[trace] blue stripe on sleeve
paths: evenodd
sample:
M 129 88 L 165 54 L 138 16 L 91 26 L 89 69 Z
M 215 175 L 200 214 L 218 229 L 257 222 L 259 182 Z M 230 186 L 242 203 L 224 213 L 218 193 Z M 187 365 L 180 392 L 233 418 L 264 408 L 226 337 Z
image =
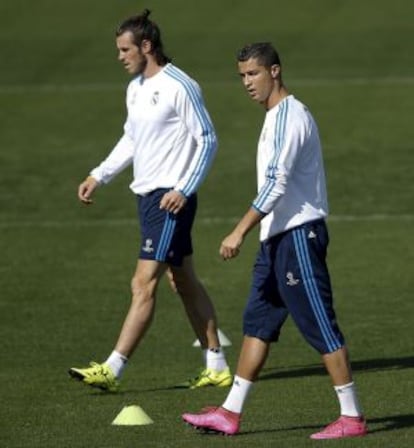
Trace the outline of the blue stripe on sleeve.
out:
M 203 146 L 198 160 L 195 169 L 192 174 L 187 183 L 182 190 L 182 193 L 186 196 L 188 196 L 194 192 L 204 177 L 207 170 L 213 159 L 215 146 L 215 134 L 210 120 L 206 112 L 203 101 L 195 86 L 188 77 L 175 67 L 170 65 L 165 70 L 164 72 L 176 80 L 183 86 L 191 101 L 202 129 L 202 135 L 205 137 Z
M 266 172 L 266 181 L 254 203 L 257 208 L 261 209 L 268 199 L 277 181 L 276 176 L 277 166 L 282 148 L 284 144 L 285 138 L 288 109 L 288 102 L 284 101 L 281 105 L 276 117 L 275 123 L 274 142 L 274 154 L 271 161 L 268 166 Z

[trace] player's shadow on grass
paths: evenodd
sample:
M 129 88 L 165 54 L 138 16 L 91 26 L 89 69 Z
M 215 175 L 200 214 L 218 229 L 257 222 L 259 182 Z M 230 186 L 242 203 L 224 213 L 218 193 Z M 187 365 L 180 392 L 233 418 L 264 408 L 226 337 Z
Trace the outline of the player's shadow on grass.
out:
M 313 365 L 302 365 L 287 367 L 265 367 L 259 377 L 259 381 L 263 381 L 275 379 L 294 378 L 312 376 L 324 376 L 328 374 L 322 365 L 311 364 Z M 365 371 L 372 372 L 388 370 L 400 370 L 410 368 L 414 368 L 414 357 L 401 357 L 397 358 L 363 360 L 359 361 L 352 361 L 352 371 Z M 123 388 L 116 394 L 121 395 L 128 395 L 132 393 L 148 393 L 160 391 L 175 391 L 181 389 L 188 390 L 176 385 L 161 385 L 154 387 L 143 387 Z M 95 390 L 90 394 L 103 396 L 109 393 L 105 393 Z
M 367 421 L 370 433 L 374 433 L 399 429 L 409 428 L 414 426 L 414 414 L 409 414 L 407 415 L 397 415 L 385 417 L 369 419 Z M 380 427 L 374 427 L 378 425 Z
M 190 388 L 181 386 L 174 385 L 162 385 L 158 386 L 152 387 L 147 387 L 143 386 L 142 388 L 138 387 L 130 387 L 126 386 L 122 387 L 119 391 L 114 392 L 110 392 L 106 391 L 105 392 L 95 389 L 91 389 L 89 393 L 91 395 L 104 397 L 109 395 L 109 396 L 113 395 L 118 396 L 126 396 L 135 394 L 139 393 L 141 394 L 146 393 L 175 391 L 180 390 L 184 390 L 188 391 Z
M 326 375 L 326 371 L 323 365 L 316 365 L 316 364 L 304 366 L 304 365 L 280 368 L 276 367 L 267 367 L 262 370 L 262 374 L 259 377 L 259 381 L 284 378 L 296 378 L 298 377 Z M 352 361 L 352 371 L 369 371 L 398 370 L 410 368 L 414 368 L 414 357 L 400 357 L 398 358 L 361 360 L 361 361 Z
M 368 434 L 371 434 L 402 429 L 414 427 L 414 416 L 412 413 L 407 415 L 396 415 L 385 417 L 367 419 L 367 423 L 369 432 Z M 275 429 L 262 429 L 246 431 L 241 431 L 238 435 L 256 435 L 262 433 L 271 433 L 289 431 L 308 430 L 313 431 L 322 428 L 327 422 L 322 422 L 318 425 L 307 425 L 273 428 Z

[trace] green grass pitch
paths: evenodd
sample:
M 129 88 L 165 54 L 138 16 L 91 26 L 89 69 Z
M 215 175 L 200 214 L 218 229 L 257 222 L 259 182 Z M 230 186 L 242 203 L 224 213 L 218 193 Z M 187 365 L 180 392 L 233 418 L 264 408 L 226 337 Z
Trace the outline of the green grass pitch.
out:
M 0 235 L 0 446 L 6 448 L 163 447 L 306 447 L 320 444 L 329 447 L 411 447 L 414 439 L 413 273 L 414 259 L 413 115 L 414 89 L 413 1 L 407 0 L 384 1 L 294 0 L 283 2 L 152 0 L 144 4 L 130 0 L 17 1 L 0 3 Z M 194 373 L 201 364 L 201 353 L 192 346 L 194 339 L 178 299 L 163 281 L 160 288 L 155 322 L 125 372 L 121 394 L 105 395 L 69 380 L 68 367 L 105 358 L 111 349 L 129 304 L 129 282 L 136 260 L 138 232 L 133 195 L 127 190 L 131 172 L 122 173 L 112 184 L 98 192 L 94 206 L 86 209 L 76 199 L 77 184 L 107 153 L 120 135 L 124 117 L 124 89 L 129 79 L 116 59 L 113 28 L 124 17 L 150 7 L 163 32 L 166 49 L 176 64 L 198 79 L 219 135 L 220 147 L 214 167 L 200 192 L 199 214 L 194 233 L 197 267 L 216 304 L 220 327 L 234 344 L 225 351 L 234 369 L 241 340 L 241 318 L 257 243 L 257 232 L 250 235 L 238 259 L 224 264 L 218 257 L 219 243 L 247 207 L 255 192 L 254 167 L 256 142 L 264 111 L 247 97 L 238 78 L 234 56 L 237 49 L 249 41 L 270 40 L 280 49 L 287 88 L 310 107 L 320 127 L 327 171 L 331 213 L 329 223 L 331 242 L 329 257 L 339 319 L 349 343 L 356 382 L 372 434 L 362 440 L 313 442 L 308 435 L 337 416 L 336 397 L 316 355 L 303 341 L 289 321 L 249 398 L 240 435 L 230 438 L 200 435 L 181 422 L 180 413 L 223 402 L 225 390 L 178 390 L 171 387 Z M 110 424 L 125 405 L 139 405 L 155 422 L 149 426 L 115 427 Z

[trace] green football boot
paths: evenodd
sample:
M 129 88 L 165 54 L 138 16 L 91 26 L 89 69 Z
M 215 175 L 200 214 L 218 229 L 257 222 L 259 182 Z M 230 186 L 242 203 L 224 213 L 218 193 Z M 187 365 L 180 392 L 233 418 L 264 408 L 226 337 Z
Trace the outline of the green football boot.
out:
M 70 368 L 68 372 L 71 377 L 84 383 L 92 387 L 98 388 L 104 391 L 112 392 L 116 392 L 119 388 L 119 383 L 109 366 L 105 363 L 101 364 L 95 362 L 91 362 L 90 367 L 84 368 Z
M 196 377 L 192 378 L 181 384 L 177 385 L 177 387 L 182 388 L 186 388 L 193 389 L 197 388 L 210 386 L 221 387 L 227 387 L 232 384 L 233 378 L 229 368 L 219 371 L 209 368 L 204 368 Z

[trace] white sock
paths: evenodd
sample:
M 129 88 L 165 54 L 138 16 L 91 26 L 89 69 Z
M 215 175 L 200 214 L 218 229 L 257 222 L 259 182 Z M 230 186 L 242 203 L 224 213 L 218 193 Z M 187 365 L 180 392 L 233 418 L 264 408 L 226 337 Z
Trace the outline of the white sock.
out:
M 105 362 L 111 369 L 113 372 L 116 378 L 118 379 L 120 378 L 127 363 L 128 359 L 127 357 L 118 352 L 114 350 Z
M 217 371 L 222 371 L 228 367 L 225 356 L 224 351 L 221 347 L 217 348 L 211 348 L 204 351 L 205 357 L 206 368 L 213 369 Z
M 353 417 L 358 417 L 362 415 L 361 407 L 360 406 L 356 392 L 356 387 L 353 382 L 347 384 L 339 386 L 334 386 L 339 402 L 341 415 Z
M 223 407 L 228 410 L 237 413 L 241 413 L 244 405 L 244 403 L 253 384 L 253 382 L 247 380 L 235 375 L 232 387 L 225 401 L 222 406 Z

